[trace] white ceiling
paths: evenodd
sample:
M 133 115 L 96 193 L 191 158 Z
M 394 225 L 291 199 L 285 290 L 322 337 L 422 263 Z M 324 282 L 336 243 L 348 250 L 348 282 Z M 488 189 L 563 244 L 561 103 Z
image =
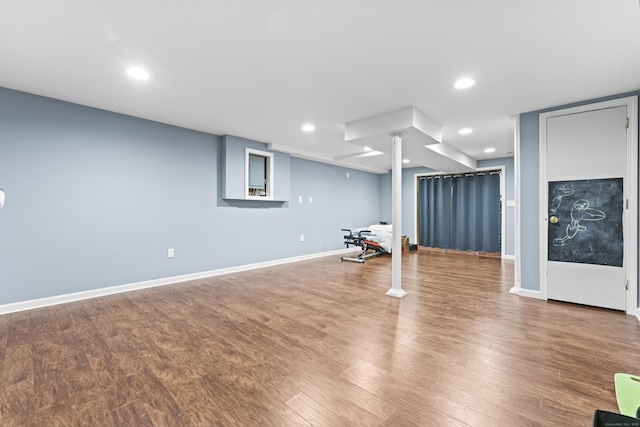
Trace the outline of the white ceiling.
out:
M 28 92 L 216 134 L 230 134 L 271 143 L 272 147 L 303 157 L 379 172 L 390 169 L 390 156 L 359 157 L 335 162 L 335 158 L 363 152 L 362 146 L 344 142 L 344 123 L 411 106 L 417 108 L 443 127 L 443 142 L 476 159 L 510 156 L 513 149 L 513 125 L 510 115 L 640 89 L 640 7 L 637 0 L 395 0 L 184 0 L 108 0 L 100 1 L 0 0 L 0 86 Z M 152 76 L 147 82 L 135 81 L 126 76 L 125 69 L 133 65 L 145 67 Z M 478 83 L 466 91 L 455 90 L 452 83 L 461 76 L 472 76 Z M 301 131 L 302 124 L 312 122 L 317 130 L 310 135 Z M 458 135 L 458 129 L 466 126 L 474 128 L 472 135 Z M 485 147 L 496 147 L 496 153 L 484 154 Z

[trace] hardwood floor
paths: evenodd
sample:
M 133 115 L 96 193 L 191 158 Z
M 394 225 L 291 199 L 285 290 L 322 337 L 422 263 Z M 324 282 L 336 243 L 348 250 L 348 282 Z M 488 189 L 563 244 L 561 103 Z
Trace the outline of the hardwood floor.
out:
M 421 250 L 403 255 L 403 287 L 409 294 L 404 300 L 384 296 L 390 285 L 390 257 L 377 257 L 362 265 L 340 261 L 339 256 L 307 261 L 0 316 L 0 425 L 7 426 L 409 426 L 589 426 L 595 408 L 617 411 L 613 382 L 614 372 L 640 373 L 640 323 L 637 318 L 617 312 L 562 303 L 533 300 L 508 294 L 513 282 L 513 263 L 494 258 Z

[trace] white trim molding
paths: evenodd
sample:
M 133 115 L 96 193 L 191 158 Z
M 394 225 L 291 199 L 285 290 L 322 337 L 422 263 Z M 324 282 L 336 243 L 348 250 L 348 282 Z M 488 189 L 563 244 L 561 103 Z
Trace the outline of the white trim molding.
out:
M 521 252 L 520 248 L 521 228 L 521 211 L 520 213 L 521 199 L 520 154 L 520 115 L 516 115 L 511 117 L 514 121 L 514 175 L 515 181 L 514 185 L 515 199 L 515 211 L 514 220 L 515 218 L 514 255 L 515 259 L 514 264 L 514 286 L 515 292 L 510 292 L 518 294 L 521 287 Z
M 544 300 L 547 298 L 543 298 L 541 292 L 536 290 L 532 290 L 526 289 L 520 287 L 518 283 L 515 286 L 510 289 L 509 293 L 512 294 L 524 297 Z
M 281 259 L 214 270 L 133 283 L 98 289 L 43 298 L 0 305 L 0 315 L 57 305 L 127 292 L 197 280 L 223 275 L 284 264 L 314 259 L 329 256 L 345 254 L 353 251 L 353 249 L 342 249 L 338 250 Z
M 247 200 L 265 200 L 269 201 L 274 200 L 274 153 L 259 150 L 248 147 L 245 147 L 245 179 L 244 198 Z M 265 188 L 266 193 L 264 196 L 260 195 L 256 196 L 249 194 L 251 189 L 250 178 L 250 156 L 252 155 L 265 158 L 266 177 Z

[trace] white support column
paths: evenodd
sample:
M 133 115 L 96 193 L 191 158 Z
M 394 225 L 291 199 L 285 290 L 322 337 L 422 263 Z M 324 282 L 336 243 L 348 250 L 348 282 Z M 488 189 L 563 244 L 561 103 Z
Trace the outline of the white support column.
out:
M 402 137 L 401 132 L 394 132 L 392 135 L 392 288 L 387 291 L 386 295 L 398 298 L 404 298 L 407 294 L 402 288 L 402 247 L 401 242 L 402 222 L 401 218 L 402 212 Z

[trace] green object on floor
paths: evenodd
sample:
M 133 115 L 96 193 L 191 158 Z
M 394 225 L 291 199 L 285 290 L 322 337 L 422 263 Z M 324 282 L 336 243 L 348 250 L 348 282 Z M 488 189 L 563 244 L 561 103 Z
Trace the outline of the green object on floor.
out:
M 640 408 L 640 377 L 623 373 L 616 373 L 614 376 L 615 389 L 618 406 L 621 414 L 633 417 L 636 417 L 637 413 Z

